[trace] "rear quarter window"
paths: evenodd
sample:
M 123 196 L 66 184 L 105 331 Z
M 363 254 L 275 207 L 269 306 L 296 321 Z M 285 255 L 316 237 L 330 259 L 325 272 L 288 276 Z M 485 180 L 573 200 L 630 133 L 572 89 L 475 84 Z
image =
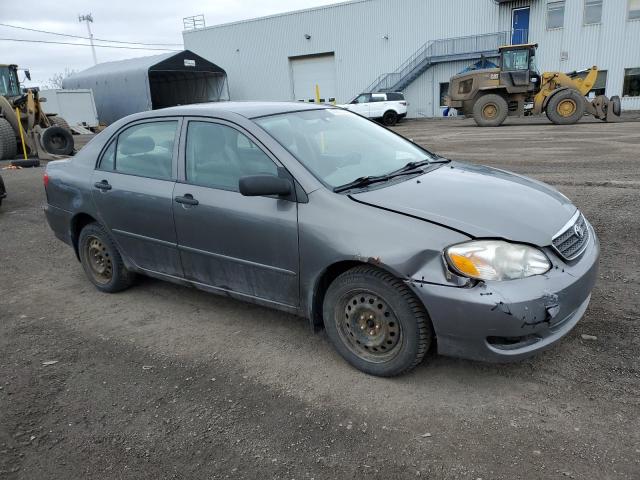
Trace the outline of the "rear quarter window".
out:
M 403 101 L 404 99 L 404 95 L 401 93 L 395 92 L 391 92 L 386 94 L 389 101 Z

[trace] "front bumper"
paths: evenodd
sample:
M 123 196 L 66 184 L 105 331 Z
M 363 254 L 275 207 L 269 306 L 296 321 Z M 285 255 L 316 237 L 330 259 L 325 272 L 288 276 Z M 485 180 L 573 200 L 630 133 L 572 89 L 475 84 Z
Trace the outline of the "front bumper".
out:
M 519 280 L 499 282 L 481 282 L 472 288 L 462 288 L 434 285 L 414 285 L 414 290 L 424 303 L 430 315 L 437 338 L 438 354 L 483 361 L 506 362 L 522 359 L 548 348 L 569 332 L 585 313 L 597 278 L 599 251 L 598 239 L 592 229 L 592 240 L 583 254 L 574 261 L 565 263 L 551 251 L 546 252 L 554 265 L 547 274 Z

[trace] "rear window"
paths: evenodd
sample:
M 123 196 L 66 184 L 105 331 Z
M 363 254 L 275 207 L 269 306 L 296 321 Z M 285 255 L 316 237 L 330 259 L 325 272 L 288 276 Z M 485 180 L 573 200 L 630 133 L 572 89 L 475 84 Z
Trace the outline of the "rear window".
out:
M 387 99 L 390 101 L 404 101 L 405 99 L 403 94 L 399 92 L 391 92 L 387 93 Z

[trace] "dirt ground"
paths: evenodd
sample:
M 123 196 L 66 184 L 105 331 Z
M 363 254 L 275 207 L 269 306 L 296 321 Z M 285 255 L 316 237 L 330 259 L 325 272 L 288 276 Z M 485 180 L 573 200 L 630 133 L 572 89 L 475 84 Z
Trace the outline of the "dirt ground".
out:
M 10 193 L 0 209 L 0 479 L 188 479 L 247 478 L 266 479 L 421 478 L 442 479 L 640 479 L 640 247 L 640 123 L 582 123 L 567 128 L 521 120 L 497 129 L 477 129 L 470 120 L 406 121 L 396 130 L 444 156 L 512 170 L 551 183 L 576 202 L 595 227 L 602 245 L 600 277 L 587 313 L 571 334 L 551 350 L 521 363 L 498 366 L 432 356 L 411 374 L 395 379 L 373 378 L 351 368 L 333 351 L 324 334 L 312 335 L 303 319 L 156 280 L 141 279 L 135 287 L 118 295 L 100 294 L 86 279 L 71 249 L 54 238 L 43 218 L 42 168 L 1 172 Z

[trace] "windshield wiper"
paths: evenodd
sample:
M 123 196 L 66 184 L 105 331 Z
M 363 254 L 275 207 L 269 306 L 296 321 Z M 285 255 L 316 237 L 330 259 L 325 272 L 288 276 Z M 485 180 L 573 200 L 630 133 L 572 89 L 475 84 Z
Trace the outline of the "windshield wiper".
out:
M 449 163 L 452 161 L 451 160 L 436 154 L 431 154 L 433 155 L 433 159 L 429 162 L 432 163 Z
M 416 168 L 404 171 L 404 169 L 387 174 L 378 176 L 366 176 L 360 177 L 346 184 L 334 188 L 333 191 L 338 193 L 356 188 L 365 187 L 372 184 L 387 181 L 400 176 L 407 175 L 414 175 L 424 173 L 423 169 Z

